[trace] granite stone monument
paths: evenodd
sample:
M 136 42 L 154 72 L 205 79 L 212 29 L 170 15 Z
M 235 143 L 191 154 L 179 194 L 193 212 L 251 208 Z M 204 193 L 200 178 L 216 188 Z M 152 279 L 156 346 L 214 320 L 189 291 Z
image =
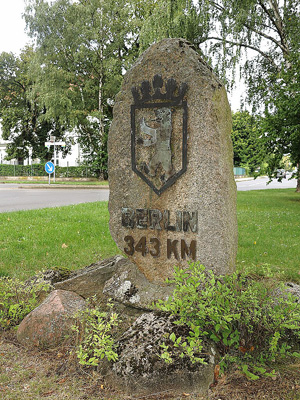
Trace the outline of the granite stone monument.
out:
M 125 75 L 123 84 L 115 103 L 113 120 L 109 134 L 108 148 L 109 152 L 109 176 L 110 190 L 109 205 L 111 234 L 120 249 L 145 275 L 152 282 L 163 283 L 167 277 L 171 277 L 175 265 L 187 266 L 189 261 L 197 261 L 221 275 L 234 271 L 237 246 L 236 191 L 233 173 L 233 153 L 230 135 L 231 131 L 231 112 L 223 84 L 188 42 L 182 39 L 166 39 L 149 47 Z

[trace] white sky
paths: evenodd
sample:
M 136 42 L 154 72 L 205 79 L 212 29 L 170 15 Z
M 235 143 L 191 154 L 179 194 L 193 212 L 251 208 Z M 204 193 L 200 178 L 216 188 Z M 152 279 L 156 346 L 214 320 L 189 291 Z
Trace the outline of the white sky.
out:
M 25 0 L 0 0 L 0 52 L 12 52 L 19 55 L 21 49 L 24 48 L 27 43 L 30 43 L 30 39 L 25 32 L 25 22 L 22 17 L 22 13 L 24 12 L 25 4 Z M 232 110 L 235 111 L 239 109 L 240 97 L 244 86 L 238 83 L 236 89 L 234 89 L 232 93 L 228 93 L 229 102 L 230 102 Z
M 18 54 L 22 48 L 24 48 L 26 44 L 30 42 L 30 38 L 26 35 L 25 30 L 25 22 L 22 18 L 22 14 L 24 11 L 25 5 L 24 0 L 0 0 L 0 52 L 12 52 Z

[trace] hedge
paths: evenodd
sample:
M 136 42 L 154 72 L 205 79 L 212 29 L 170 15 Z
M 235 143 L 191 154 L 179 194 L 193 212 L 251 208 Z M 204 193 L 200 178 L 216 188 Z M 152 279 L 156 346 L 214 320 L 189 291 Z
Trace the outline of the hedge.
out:
M 45 166 L 44 164 L 20 165 L 16 165 L 0 164 L 0 176 L 49 176 L 45 171 Z M 55 176 L 58 178 L 70 177 L 77 178 L 96 178 L 99 176 L 99 172 L 92 168 L 87 166 L 69 167 L 61 167 L 57 166 L 55 169 Z

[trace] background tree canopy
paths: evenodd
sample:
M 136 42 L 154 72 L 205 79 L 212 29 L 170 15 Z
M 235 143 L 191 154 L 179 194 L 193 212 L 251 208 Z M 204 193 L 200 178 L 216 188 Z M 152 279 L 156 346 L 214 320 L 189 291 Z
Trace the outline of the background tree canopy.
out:
M 235 66 L 239 63 L 242 75 L 247 85 L 248 101 L 252 104 L 254 112 L 258 111 L 265 116 L 264 127 L 266 133 L 265 144 L 268 151 L 274 153 L 274 163 L 268 172 L 270 177 L 275 176 L 276 169 L 283 155 L 289 153 L 292 161 L 295 166 L 300 164 L 299 88 L 300 60 L 300 0 L 203 0 L 193 1 L 171 0 L 157 0 L 152 3 L 141 33 L 143 37 L 141 41 L 145 47 L 155 40 L 167 36 L 182 36 L 188 39 L 201 49 L 218 73 L 231 85 L 233 81 Z M 298 168 L 298 191 L 300 191 L 300 173 Z
M 30 70 L 32 61 L 34 56 L 34 51 L 30 48 L 26 48 L 18 58 L 11 53 L 4 53 L 0 54 L 0 115 L 3 134 L 2 132 L 3 139 L 12 141 L 7 145 L 7 153 L 9 158 L 15 158 L 21 160 L 28 157 L 30 151 L 32 158 L 50 159 L 51 155 L 44 144 L 47 139 L 50 130 L 59 138 L 64 132 L 64 127 L 60 125 L 56 119 L 48 120 L 44 118 L 46 111 L 45 106 L 40 104 L 39 100 L 36 96 L 32 95 L 34 85 L 32 79 Z
M 256 169 L 260 168 L 265 156 L 263 133 L 261 126 L 261 119 L 252 115 L 247 111 L 240 111 L 232 114 L 232 138 L 234 154 L 234 165 L 244 167 L 252 174 Z
M 132 44 L 134 28 L 134 14 L 130 3 L 123 0 L 108 2 L 96 0 L 83 0 L 76 2 L 69 0 L 58 0 L 52 4 L 37 0 L 30 0 L 25 17 L 30 35 L 36 39 L 35 69 L 32 70 L 35 84 L 35 91 L 46 108 L 45 119 L 57 118 L 71 130 L 75 128 L 86 160 L 100 170 L 105 171 L 107 163 L 107 151 L 106 147 L 109 122 L 112 117 L 112 107 L 114 96 L 118 92 L 122 78 L 122 73 L 132 56 Z
M 290 154 L 294 166 L 300 163 L 299 91 L 300 0 L 116 0 L 112 2 L 101 0 L 57 0 L 49 4 L 44 0 L 28 0 L 25 18 L 29 34 L 36 39 L 36 47 L 30 58 L 30 68 L 27 73 L 32 88 L 26 92 L 27 103 L 38 105 L 39 112 L 37 118 L 40 123 L 50 123 L 68 130 L 75 129 L 87 160 L 101 170 L 105 170 L 107 158 L 106 139 L 111 118 L 114 98 L 119 89 L 123 74 L 132 64 L 136 57 L 152 43 L 166 37 L 183 37 L 190 41 L 224 80 L 229 88 L 234 84 L 236 66 L 240 65 L 240 73 L 247 85 L 248 100 L 253 106 L 252 115 L 258 113 L 263 117 L 264 145 L 268 152 L 274 156 L 268 172 L 270 176 L 274 176 L 275 170 L 283 155 Z M 300 191 L 300 177 L 298 171 L 298 188 Z

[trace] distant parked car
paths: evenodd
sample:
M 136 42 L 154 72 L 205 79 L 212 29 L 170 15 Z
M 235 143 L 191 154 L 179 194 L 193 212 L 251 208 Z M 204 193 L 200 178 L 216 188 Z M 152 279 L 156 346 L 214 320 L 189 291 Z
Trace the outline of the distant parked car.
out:
M 276 178 L 286 178 L 286 171 L 283 169 L 278 169 L 276 172 Z

